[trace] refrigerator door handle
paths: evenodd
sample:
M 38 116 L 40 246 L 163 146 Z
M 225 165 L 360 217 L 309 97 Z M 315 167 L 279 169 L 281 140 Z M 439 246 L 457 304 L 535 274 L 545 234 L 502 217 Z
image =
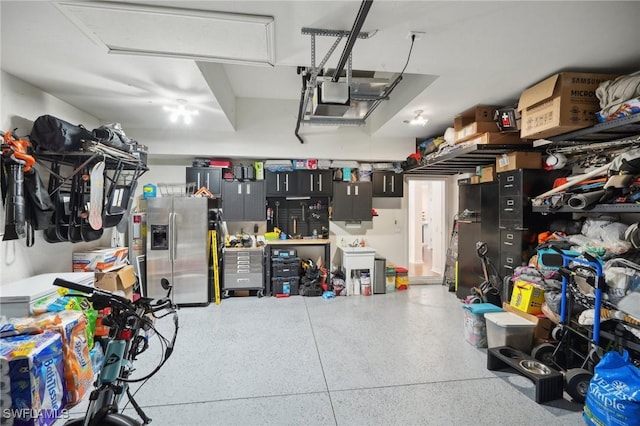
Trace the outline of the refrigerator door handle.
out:
M 170 259 L 172 263 L 176 258 L 176 254 L 177 244 L 176 245 L 177 238 L 176 217 L 177 213 L 170 213 L 170 219 L 171 224 L 170 226 L 171 236 L 170 255 Z

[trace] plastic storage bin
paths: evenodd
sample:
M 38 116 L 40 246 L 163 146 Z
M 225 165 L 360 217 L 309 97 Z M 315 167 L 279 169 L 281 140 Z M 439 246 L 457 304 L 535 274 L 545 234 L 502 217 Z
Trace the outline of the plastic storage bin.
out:
M 385 269 L 385 280 L 386 284 L 385 288 L 387 294 L 388 293 L 395 291 L 396 270 L 394 266 L 387 266 Z
M 497 312 L 503 312 L 503 309 L 495 305 L 488 303 L 463 304 L 462 306 L 464 315 L 464 336 L 466 341 L 475 347 L 480 348 L 487 348 L 487 338 L 486 323 L 484 315 L 488 313 Z
M 397 290 L 405 290 L 408 288 L 409 284 L 408 273 L 408 269 L 400 267 L 396 267 L 395 272 L 396 270 L 396 282 L 395 280 Z
M 497 312 L 493 313 L 486 313 L 484 316 L 486 320 L 487 334 L 487 342 L 489 348 L 501 346 L 509 346 L 527 353 L 531 350 L 534 332 L 536 324 L 510 312 Z

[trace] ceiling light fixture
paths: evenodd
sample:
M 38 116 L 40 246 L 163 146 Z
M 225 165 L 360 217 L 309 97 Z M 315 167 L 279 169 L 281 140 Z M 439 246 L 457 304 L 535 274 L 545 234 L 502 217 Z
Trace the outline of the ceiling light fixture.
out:
M 169 113 L 169 120 L 173 123 L 177 122 L 181 117 L 185 125 L 192 124 L 193 118 L 191 117 L 198 115 L 200 111 L 193 109 L 187 109 L 185 105 L 186 105 L 187 101 L 183 99 L 177 99 L 177 107 L 164 106 L 163 109 Z
M 414 118 L 409 121 L 404 121 L 407 122 L 411 125 L 416 125 L 425 126 L 428 121 L 428 119 L 424 118 L 422 115 L 423 110 L 416 110 L 415 113 L 416 114 Z

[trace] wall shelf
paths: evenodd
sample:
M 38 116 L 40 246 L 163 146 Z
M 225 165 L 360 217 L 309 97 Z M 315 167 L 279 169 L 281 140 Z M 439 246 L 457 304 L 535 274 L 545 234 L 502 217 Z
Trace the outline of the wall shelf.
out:
M 455 146 L 447 152 L 437 156 L 427 156 L 422 164 L 416 166 L 410 169 L 405 170 L 405 174 L 428 175 L 453 175 L 463 173 L 474 173 L 477 166 L 490 165 L 495 164 L 497 156 L 516 150 L 531 150 L 531 145 L 477 145 L 479 144 L 467 145 L 461 144 Z
M 545 205 L 539 206 L 532 206 L 533 212 L 544 213 L 621 213 L 636 213 L 640 212 L 640 204 L 635 204 L 622 203 L 618 204 L 597 204 L 590 209 L 582 210 L 575 209 L 565 206 L 558 208 L 554 208 Z

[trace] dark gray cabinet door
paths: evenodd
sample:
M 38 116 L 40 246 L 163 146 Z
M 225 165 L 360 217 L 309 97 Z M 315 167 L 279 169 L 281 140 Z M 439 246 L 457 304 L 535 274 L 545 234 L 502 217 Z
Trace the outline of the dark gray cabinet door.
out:
M 345 220 L 348 221 L 354 220 L 367 221 L 372 220 L 372 215 L 371 211 L 372 205 L 372 182 L 359 182 L 355 183 L 345 182 L 334 182 L 333 187 L 333 213 L 332 220 L 339 221 Z
M 286 172 L 274 172 L 266 170 L 265 174 L 266 186 L 266 195 L 271 196 L 280 197 L 292 195 L 297 195 L 297 179 L 294 171 Z
M 243 182 L 244 188 L 244 220 L 249 221 L 266 221 L 266 211 L 265 207 L 266 199 L 265 181 L 251 181 L 249 182 Z
M 223 216 L 224 220 L 231 221 L 262 221 L 266 220 L 265 205 L 265 188 L 264 181 L 251 181 L 245 182 L 231 181 L 224 181 L 222 184 L 222 196 Z
M 319 196 L 328 197 L 332 195 L 332 174 L 331 170 L 299 170 L 297 173 L 297 186 L 299 195 L 304 196 Z
M 186 167 L 186 182 L 188 183 L 192 182 L 196 184 L 195 189 L 197 190 L 202 187 L 206 187 L 214 196 L 220 196 L 222 192 L 222 168 L 196 167 Z
M 222 197 L 223 219 L 229 221 L 240 221 L 244 220 L 244 199 L 243 182 L 233 181 L 224 181 L 222 184 Z
M 392 171 L 373 171 L 373 197 L 403 197 L 403 174 Z

